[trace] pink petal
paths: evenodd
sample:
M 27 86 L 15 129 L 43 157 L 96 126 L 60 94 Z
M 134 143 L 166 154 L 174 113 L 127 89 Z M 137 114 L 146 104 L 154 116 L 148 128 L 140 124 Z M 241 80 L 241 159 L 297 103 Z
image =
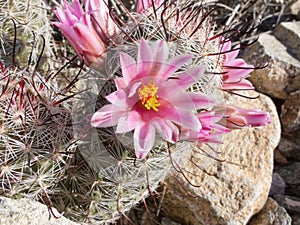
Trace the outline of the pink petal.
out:
M 144 159 L 153 147 L 154 146 L 155 136 L 155 127 L 152 125 L 148 123 L 143 123 L 145 124 L 141 124 L 135 128 L 134 133 L 134 144 L 136 156 L 139 159 Z
M 120 60 L 122 72 L 122 75 L 125 83 L 126 83 L 127 86 L 134 77 L 136 73 L 136 62 L 132 57 L 127 54 L 123 52 L 121 52 L 120 55 Z
M 196 111 L 198 109 L 205 109 L 209 107 L 213 106 L 214 102 L 213 101 L 208 99 L 208 97 L 201 93 L 192 93 L 190 92 L 177 95 L 175 95 L 167 96 L 164 98 L 176 107 L 180 107 L 182 108 Z
M 130 112 L 123 114 L 118 121 L 116 131 L 116 133 L 125 133 L 131 131 L 141 124 L 141 118 L 140 114 L 135 111 L 130 111 Z
M 205 66 L 200 66 L 193 68 L 181 73 L 176 76 L 177 79 L 171 79 L 167 89 L 172 92 L 177 92 L 180 90 L 178 89 L 185 90 L 186 90 L 199 80 L 205 71 Z
M 137 82 L 133 84 L 129 91 L 128 97 L 131 98 L 129 97 L 133 97 L 136 93 L 139 87 L 141 86 L 142 82 Z
M 122 89 L 120 90 L 118 90 L 112 93 L 105 97 L 108 101 L 109 101 L 114 105 L 115 105 L 119 107 L 127 107 L 127 101 L 126 103 L 127 97 L 127 93 Z
M 143 38 L 141 38 L 140 44 L 138 52 L 138 56 L 137 60 L 138 64 L 140 62 L 148 61 L 152 62 L 153 60 L 157 60 L 153 58 L 152 48 L 151 50 L 151 48 Z M 141 71 L 141 69 L 138 70 Z
M 165 115 L 161 117 L 169 120 L 177 124 L 182 127 L 197 131 L 199 131 L 201 128 L 202 127 L 199 121 L 199 120 L 195 114 L 189 110 L 183 109 L 184 108 L 168 107 L 170 108 L 163 110 L 165 111 L 160 110 L 159 112 L 160 114 L 162 113 Z
M 154 42 L 151 47 L 152 47 L 153 55 L 155 61 L 160 62 L 166 62 L 168 58 L 169 54 L 169 48 L 166 41 L 160 40 L 155 42 Z
M 123 78 L 115 78 L 114 80 L 117 90 L 124 89 L 126 86 L 125 82 Z
M 154 125 L 159 134 L 166 140 L 171 143 L 174 143 L 178 141 L 179 139 L 179 131 L 177 127 L 171 122 L 163 119 L 161 118 L 156 118 L 151 121 Z
M 91 125 L 95 127 L 108 127 L 115 126 L 117 123 L 120 117 L 124 112 L 125 111 L 122 111 L 115 106 L 111 104 L 103 106 L 100 110 L 99 110 L 95 113 L 93 115 L 91 119 Z
M 251 82 L 245 79 L 243 79 L 238 82 L 227 83 L 227 82 L 222 84 L 222 89 L 225 90 L 253 90 L 254 88 Z
M 180 55 L 174 57 L 164 65 L 162 67 L 160 71 L 160 77 L 166 79 L 170 77 L 171 76 L 186 63 L 194 57 L 191 55 Z

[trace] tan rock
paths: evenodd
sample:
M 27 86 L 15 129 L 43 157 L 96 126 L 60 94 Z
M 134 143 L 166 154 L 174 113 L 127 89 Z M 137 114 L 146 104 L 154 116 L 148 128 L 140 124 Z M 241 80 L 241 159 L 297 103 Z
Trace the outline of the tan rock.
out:
M 215 148 L 220 154 L 214 154 L 219 160 L 216 160 L 211 157 L 194 152 L 190 158 L 183 159 L 178 164 L 184 173 L 186 178 L 179 174 L 175 173 L 167 179 L 166 184 L 168 188 L 163 203 L 163 209 L 169 217 L 184 224 L 199 225 L 239 225 L 246 224 L 250 218 L 262 208 L 267 198 L 271 183 L 273 166 L 273 151 L 279 142 L 280 136 L 280 125 L 276 109 L 271 99 L 261 94 L 259 99 L 251 100 L 235 96 L 228 96 L 228 102 L 241 107 L 260 109 L 271 112 L 273 123 L 261 128 L 247 128 L 234 131 L 224 136 L 224 144 L 219 149 Z M 206 148 L 205 153 L 213 154 L 212 149 Z M 187 156 L 191 148 L 186 147 Z M 192 185 L 200 185 L 196 188 Z
M 299 60 L 298 60 L 288 53 L 287 48 L 278 40 L 273 36 L 267 33 L 262 33 L 264 34 L 260 34 L 258 41 L 256 43 L 249 47 L 248 51 L 243 55 L 246 61 L 255 65 L 264 65 L 269 64 L 266 68 L 254 70 L 251 74 L 250 79 L 258 91 L 266 93 L 270 96 L 281 99 L 286 99 L 290 93 L 299 89 L 300 89 L 300 64 Z
M 265 205 L 261 211 L 256 215 L 253 218 L 249 223 L 248 225 L 291 225 L 292 220 L 284 208 L 279 206 L 276 201 L 269 197 Z
M 15 200 L 3 197 L 0 197 L 0 224 L 3 225 L 62 225 L 80 225 L 67 219 L 61 215 L 53 208 L 54 215 L 58 217 L 57 219 L 50 215 L 48 208 L 44 205 L 40 203 L 27 199 L 23 199 Z

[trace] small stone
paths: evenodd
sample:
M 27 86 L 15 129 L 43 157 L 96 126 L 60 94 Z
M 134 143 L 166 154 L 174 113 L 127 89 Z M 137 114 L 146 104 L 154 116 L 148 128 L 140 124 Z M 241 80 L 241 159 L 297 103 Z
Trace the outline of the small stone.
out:
M 274 172 L 277 172 L 284 180 L 286 184 L 286 194 L 287 194 L 300 197 L 300 162 L 293 162 L 291 163 L 286 165 L 275 167 Z
M 300 62 L 295 58 L 288 53 L 286 47 L 278 40 L 273 36 L 268 33 L 262 33 L 256 43 L 249 47 L 247 51 L 242 55 L 247 62 L 257 66 L 260 65 L 264 65 L 269 64 L 266 68 L 254 70 L 251 74 L 250 79 L 258 91 L 266 93 L 270 96 L 280 99 L 285 99 L 293 92 L 300 89 Z
M 294 21 L 292 22 L 283 22 L 278 25 L 274 32 L 274 36 L 279 40 L 287 47 L 287 51 L 292 55 L 299 60 L 300 60 L 300 21 L 298 22 Z
M 300 214 L 300 198 L 294 197 L 295 196 L 281 195 L 274 195 L 274 197 L 278 203 L 279 204 L 283 207 L 289 212 L 291 213 Z
M 285 156 L 276 148 L 274 151 L 274 162 L 277 164 L 287 164 L 288 162 Z
M 277 148 L 280 153 L 286 157 L 289 158 L 296 160 L 300 160 L 300 146 L 295 143 L 295 142 L 285 138 L 281 137 L 280 142 Z
M 268 198 L 268 199 L 262 210 L 256 215 L 252 218 L 248 225 L 291 225 L 292 220 L 284 208 L 279 206 L 276 201 L 271 198 Z
M 79 223 L 72 222 L 58 213 L 56 209 L 52 208 L 54 215 L 58 217 L 57 219 L 49 213 L 47 206 L 37 202 L 27 199 L 21 199 L 15 200 L 3 197 L 0 197 L 0 224 L 3 225 L 62 225 L 79 225 Z
M 294 214 L 290 217 L 292 217 L 292 225 L 299 225 L 300 223 L 300 214 Z
M 295 14 L 298 20 L 300 19 L 300 1 L 298 0 L 292 0 L 292 2 L 291 0 L 287 6 L 285 11 L 288 12 L 292 13 L 294 16 Z
M 300 90 L 290 94 L 289 96 L 283 104 L 282 107 L 282 109 L 280 117 L 282 122 L 283 130 L 286 132 L 292 132 L 296 130 L 300 129 Z
M 270 190 L 269 195 L 279 194 L 283 194 L 285 193 L 285 189 L 286 185 L 282 177 L 277 173 L 273 173 L 272 177 L 272 181 Z

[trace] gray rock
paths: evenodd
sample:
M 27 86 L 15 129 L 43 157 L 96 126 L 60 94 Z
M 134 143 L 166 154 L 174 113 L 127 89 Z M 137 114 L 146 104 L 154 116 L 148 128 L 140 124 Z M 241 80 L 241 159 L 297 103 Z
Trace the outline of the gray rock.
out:
M 272 116 L 273 123 L 264 127 L 258 128 L 248 128 L 237 130 L 225 135 L 223 139 L 224 143 L 219 149 L 213 149 L 222 153 L 215 155 L 219 160 L 214 159 L 204 154 L 192 152 L 190 147 L 186 145 L 186 160 L 182 156 L 182 161 L 179 166 L 184 169 L 185 178 L 179 173 L 175 173 L 166 180 L 167 191 L 164 198 L 163 205 L 164 212 L 169 217 L 184 224 L 201 225 L 235 225 L 246 224 L 252 216 L 262 208 L 267 199 L 272 178 L 273 164 L 273 152 L 279 141 L 280 137 L 280 125 L 275 107 L 271 99 L 261 94 L 259 99 L 251 100 L 235 96 L 228 96 L 228 102 L 243 107 L 261 109 L 270 112 Z M 213 150 L 203 148 L 203 152 L 213 154 Z
M 294 131 L 300 129 L 300 90 L 297 91 L 292 93 L 291 93 L 286 100 L 282 106 L 281 116 L 280 114 L 280 116 L 283 128 L 284 131 L 289 133 Z
M 243 56 L 247 62 L 256 65 L 262 65 L 269 64 L 266 68 L 254 70 L 251 74 L 250 79 L 258 91 L 266 93 L 270 96 L 281 99 L 285 99 L 293 92 L 300 89 L 300 61 L 290 55 L 287 51 L 286 47 L 278 40 L 273 36 L 268 33 L 260 34 L 258 41 L 254 44 L 248 48 L 247 52 Z
M 286 157 L 289 158 L 296 160 L 300 160 L 300 146 L 295 143 L 295 142 L 288 139 L 282 137 L 280 140 L 280 142 L 277 148 L 280 152 L 282 154 Z
M 292 225 L 299 225 L 300 223 L 300 214 L 294 214 L 290 217 L 292 217 Z
M 287 47 L 287 51 L 292 55 L 299 60 L 300 60 L 300 21 L 298 22 L 294 21 L 292 22 L 284 22 L 280 23 L 278 27 L 276 28 L 274 32 L 274 36 L 279 40 Z
M 279 194 L 283 194 L 285 193 L 285 189 L 286 185 L 282 177 L 277 173 L 273 173 L 272 177 L 272 181 L 270 190 L 269 195 Z
M 274 171 L 280 174 L 280 175 L 284 180 L 286 184 L 286 192 L 287 194 L 300 197 L 300 162 L 292 162 L 292 163 L 278 167 L 275 168 Z
M 248 224 L 249 225 L 291 225 L 292 220 L 284 208 L 279 206 L 276 201 L 271 198 L 268 198 L 267 202 L 263 208 L 258 214 L 254 216 Z
M 290 213 L 300 214 L 300 198 L 298 198 L 293 196 L 283 195 L 274 195 L 274 197 L 278 203 L 279 204 L 283 207 Z
M 57 219 L 50 215 L 48 208 L 44 205 L 40 203 L 27 199 L 23 199 L 15 200 L 3 197 L 0 197 L 0 224 L 3 225 L 80 225 L 67 219 L 61 215 L 54 209 L 53 210 L 55 216 L 59 217 Z

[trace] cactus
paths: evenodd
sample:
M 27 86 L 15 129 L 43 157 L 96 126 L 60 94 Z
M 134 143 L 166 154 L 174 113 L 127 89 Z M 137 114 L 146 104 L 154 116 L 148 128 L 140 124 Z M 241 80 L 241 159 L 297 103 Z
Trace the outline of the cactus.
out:
M 114 22 L 122 20 L 122 32 L 115 24 L 116 37 L 108 36 L 102 40 L 106 59 L 104 68 L 102 62 L 91 69 L 84 67 L 78 70 L 76 63 L 58 64 L 58 70 L 54 70 L 54 54 L 55 46 L 52 38 L 53 32 L 49 22 L 49 5 L 41 0 L 31 0 L 28 5 L 22 1 L 3 1 L 3 8 L 0 14 L 2 19 L 0 35 L 1 39 L 0 58 L 1 73 L 0 82 L 0 179 L 1 183 L 0 194 L 14 198 L 27 197 L 38 200 L 51 207 L 55 207 L 66 216 L 76 221 L 98 224 L 114 223 L 118 220 L 122 221 L 131 207 L 146 200 L 149 196 L 156 208 L 160 208 L 156 202 L 159 197 L 155 191 L 169 174 L 185 178 L 185 174 L 190 172 L 181 167 L 187 161 L 192 159 L 193 154 L 205 154 L 212 160 L 218 160 L 219 154 L 214 148 L 203 150 L 192 144 L 184 141 L 172 144 L 160 138 L 144 160 L 139 160 L 136 156 L 131 133 L 117 134 L 114 127 L 95 128 L 90 125 L 92 115 L 99 109 L 109 103 L 105 97 L 117 90 L 113 79 L 121 76 L 120 52 L 124 52 L 135 59 L 137 55 L 139 43 L 143 37 L 149 43 L 161 39 L 165 40 L 170 50 L 170 58 L 185 54 L 192 54 L 192 62 L 184 64 L 180 70 L 184 71 L 195 65 L 205 65 L 207 70 L 194 85 L 186 91 L 203 93 L 214 101 L 214 108 L 201 109 L 219 112 L 224 111 L 223 85 L 224 63 L 227 54 L 221 50 L 226 38 L 230 37 L 230 32 L 216 30 L 210 16 L 212 11 L 204 5 L 174 2 L 168 6 L 159 8 L 153 12 L 151 8 L 143 14 L 129 13 L 118 0 L 112 2 L 116 12 L 111 12 L 115 17 Z M 209 135 L 214 135 L 216 130 L 209 127 Z M 48 70 L 41 65 L 46 61 L 49 65 Z M 84 48 L 77 48 L 78 52 L 87 53 Z M 157 17 L 163 9 L 165 17 Z M 195 165 L 195 169 L 204 169 L 199 165 Z M 107 14 L 107 19 L 111 21 L 111 17 Z M 89 51 L 95 53 L 99 56 L 99 52 Z

